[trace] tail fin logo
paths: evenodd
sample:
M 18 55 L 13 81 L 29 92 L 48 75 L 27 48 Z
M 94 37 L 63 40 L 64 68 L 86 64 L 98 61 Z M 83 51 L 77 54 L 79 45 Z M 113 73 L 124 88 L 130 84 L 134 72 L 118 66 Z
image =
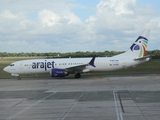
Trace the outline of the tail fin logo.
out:
M 144 57 L 146 55 L 146 51 L 148 43 L 148 41 L 145 37 L 139 36 L 137 40 L 136 39 L 135 44 L 134 42 L 130 48 L 132 52 L 136 52 L 137 51 L 139 55 L 137 56 L 140 57 Z

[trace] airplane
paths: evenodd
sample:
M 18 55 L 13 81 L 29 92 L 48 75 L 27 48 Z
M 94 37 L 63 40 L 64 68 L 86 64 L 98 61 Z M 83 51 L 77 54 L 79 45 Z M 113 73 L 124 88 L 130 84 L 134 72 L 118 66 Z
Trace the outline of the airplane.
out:
M 12 63 L 3 69 L 6 73 L 7 72 L 12 74 L 10 75 L 17 76 L 17 79 L 21 79 L 20 75 L 23 74 L 32 74 L 49 73 L 51 77 L 64 77 L 70 75 L 68 74 L 72 74 L 76 75 L 73 77 L 78 78 L 80 78 L 82 73 L 90 72 L 95 71 L 111 71 L 126 68 L 140 64 L 150 60 L 150 56 L 146 56 L 146 52 L 148 43 L 148 39 L 150 31 L 151 30 L 144 30 L 142 33 L 135 41 L 126 52 L 110 57 L 98 57 L 94 56 L 91 58 L 70 58 L 50 59 L 41 59 L 23 60 L 15 62 Z

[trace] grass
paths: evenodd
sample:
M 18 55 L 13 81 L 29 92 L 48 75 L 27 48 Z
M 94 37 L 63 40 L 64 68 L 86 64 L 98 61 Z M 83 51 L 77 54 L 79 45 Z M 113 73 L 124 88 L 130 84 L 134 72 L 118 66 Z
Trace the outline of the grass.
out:
M 146 62 L 135 67 L 131 67 L 126 69 L 124 69 L 113 71 L 106 72 L 94 73 L 94 75 L 99 75 L 103 74 L 110 75 L 121 75 L 138 74 L 160 74 L 160 60 L 158 59 L 151 59 L 150 61 Z M 14 78 L 16 77 L 12 76 L 9 74 L 3 71 L 3 68 L 13 62 L 20 60 L 30 59 L 34 59 L 36 57 L 28 57 L 30 58 L 24 57 L 7 57 L 3 58 L 0 58 L 0 79 L 5 78 Z M 48 77 L 50 76 L 49 73 L 47 74 L 39 74 L 38 76 L 32 75 L 23 75 L 20 77 L 29 77 L 33 78 L 36 77 L 40 78 L 44 77 Z

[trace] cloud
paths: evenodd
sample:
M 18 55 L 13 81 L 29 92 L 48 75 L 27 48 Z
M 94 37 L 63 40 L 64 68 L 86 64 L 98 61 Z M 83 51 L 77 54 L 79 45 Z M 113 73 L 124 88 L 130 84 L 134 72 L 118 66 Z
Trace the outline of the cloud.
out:
M 39 19 L 40 19 L 44 27 L 45 26 L 49 26 L 50 27 L 57 24 L 61 24 L 59 23 L 60 21 L 60 17 L 55 13 L 49 10 L 43 9 L 45 10 L 40 11 L 38 15 Z
M 145 28 L 149 28 L 153 29 L 151 39 L 153 39 L 150 44 L 152 49 L 160 47 L 155 43 L 159 41 L 160 36 L 158 32 L 160 28 L 160 17 L 156 13 L 156 12 L 151 4 L 146 5 L 142 6 L 137 4 L 136 0 L 101 0 L 95 7 L 95 14 L 90 15 L 85 21 L 74 11 L 76 7 L 80 7 L 82 9 L 87 9 L 81 5 L 72 0 L 63 0 L 59 1 L 55 0 L 49 1 L 51 0 L 42 1 L 44 0 L 36 0 L 32 1 L 30 0 L 24 1 L 20 0 L 14 1 L 10 0 L 0 1 L 0 25 L 0 50 L 10 52 L 48 52 L 59 52 L 82 51 L 94 51 L 117 50 L 126 50 L 134 40 Z M 5 46 L 13 46 L 11 47 L 3 47 Z
M 1 13 L 1 15 L 2 17 L 8 19 L 15 19 L 16 17 L 17 16 L 13 14 L 8 10 L 4 11 Z
M 149 22 L 150 22 L 151 16 L 152 15 L 154 14 L 153 9 L 149 6 L 143 7 L 136 5 L 136 0 L 129 0 L 131 1 L 125 0 L 101 0 L 99 4 L 97 6 L 97 11 L 95 16 L 93 16 L 89 17 L 86 21 L 91 24 L 94 22 L 96 28 L 98 26 L 104 30 L 107 29 L 123 30 L 124 29 L 142 29 L 146 28 Z M 99 24 L 96 24 L 97 23 Z
M 97 6 L 96 15 L 92 16 L 91 16 L 86 20 L 89 30 L 91 30 L 93 34 L 101 34 L 105 40 L 113 41 L 116 39 L 127 46 L 128 45 L 135 39 L 137 38 L 133 36 L 141 35 L 139 34 L 145 29 L 152 29 L 152 34 L 154 34 L 160 29 L 159 24 L 159 16 L 155 17 L 156 13 L 151 5 L 143 6 L 137 5 L 135 0 L 129 0 L 131 1 L 125 0 L 120 1 L 118 0 L 101 0 L 99 4 Z M 156 34 L 156 37 L 151 36 L 151 39 L 158 42 L 160 40 L 158 39 L 154 39 L 160 37 L 159 34 Z M 118 46 L 119 49 L 124 49 L 124 45 L 120 44 Z M 114 45 L 117 45 L 114 43 L 112 43 L 112 48 L 108 47 L 112 50 L 113 47 L 115 49 Z M 108 43 L 107 41 L 105 42 Z M 125 43 L 127 42 L 128 44 Z
M 99 4 L 98 3 L 97 7 L 99 11 L 100 12 L 101 12 L 107 8 L 108 10 L 117 15 L 126 14 L 133 14 L 133 10 L 130 8 L 134 8 L 132 7 L 136 5 L 135 4 L 136 0 L 128 0 L 130 1 L 126 0 L 101 0 Z

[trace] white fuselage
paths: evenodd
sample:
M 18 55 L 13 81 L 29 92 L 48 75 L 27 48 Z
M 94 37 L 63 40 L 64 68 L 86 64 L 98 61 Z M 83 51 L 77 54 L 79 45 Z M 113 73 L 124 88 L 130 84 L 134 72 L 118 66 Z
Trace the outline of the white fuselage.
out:
M 88 64 L 88 62 L 92 59 L 90 58 L 63 58 L 59 59 L 42 59 L 24 60 L 15 62 L 8 66 L 4 68 L 4 71 L 6 71 L 12 74 L 12 75 L 21 74 L 32 74 L 45 73 L 49 73 L 51 69 L 55 68 L 64 69 L 80 65 Z M 143 62 L 145 62 L 149 60 L 149 59 L 150 58 L 139 61 L 133 60 L 133 58 L 129 58 L 117 56 L 113 56 L 115 57 L 96 57 L 94 64 L 97 67 L 89 66 L 89 65 L 85 67 L 85 68 L 82 72 L 102 71 L 111 71 L 125 68 L 129 67 L 134 66 Z

